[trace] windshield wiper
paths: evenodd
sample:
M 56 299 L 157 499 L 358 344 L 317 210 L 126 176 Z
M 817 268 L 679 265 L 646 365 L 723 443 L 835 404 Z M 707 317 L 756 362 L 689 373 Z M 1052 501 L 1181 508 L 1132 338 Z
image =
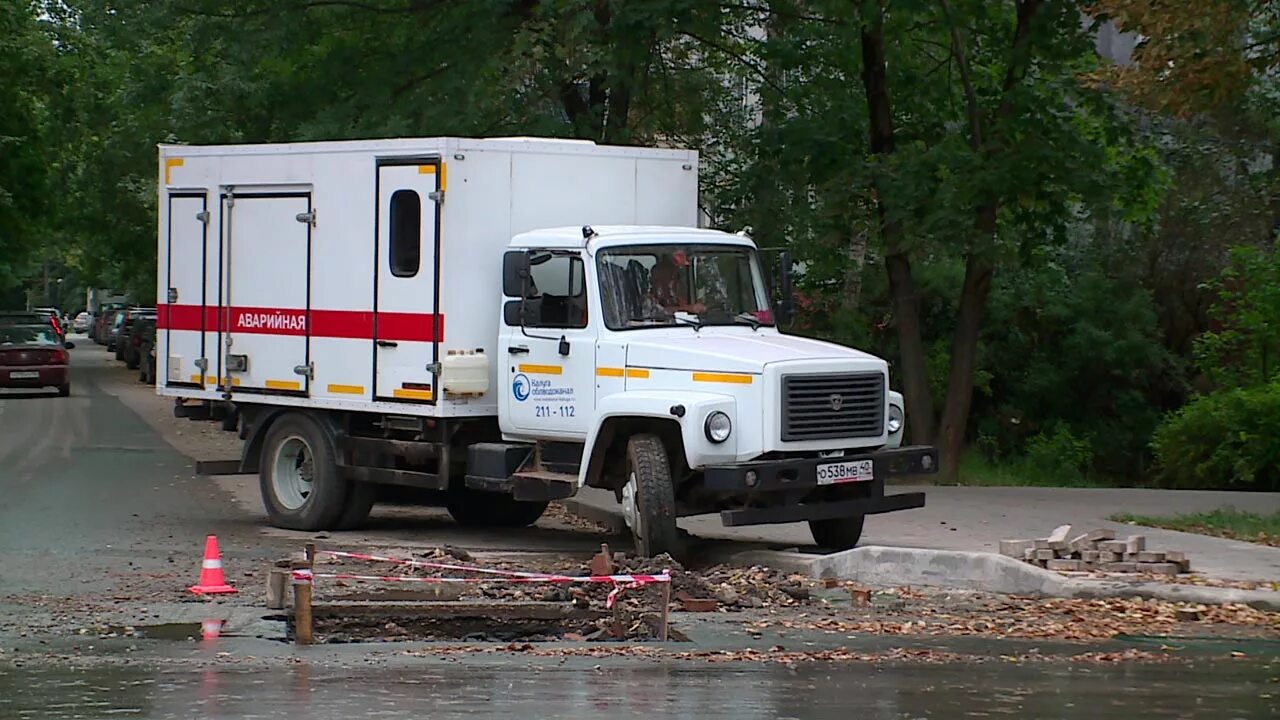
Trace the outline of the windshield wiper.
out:
M 703 325 L 702 321 L 695 315 L 682 312 L 677 312 L 672 314 L 672 319 L 683 324 L 694 327 L 695 331 L 699 331 Z
M 733 320 L 739 324 L 748 324 L 752 327 L 753 331 L 757 331 L 763 324 L 755 314 L 749 311 L 746 311 L 733 316 Z

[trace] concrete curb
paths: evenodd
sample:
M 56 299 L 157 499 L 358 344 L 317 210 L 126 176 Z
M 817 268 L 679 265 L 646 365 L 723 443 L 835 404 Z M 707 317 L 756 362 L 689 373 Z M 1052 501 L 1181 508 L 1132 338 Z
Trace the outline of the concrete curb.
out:
M 1071 578 L 993 553 L 867 546 L 828 555 L 809 555 L 798 553 L 770 551 L 750 551 L 734 555 L 734 561 L 743 564 L 758 564 L 813 577 L 846 579 L 875 586 L 927 586 L 971 589 L 1004 594 L 1070 598 L 1140 597 L 1201 604 L 1245 604 L 1261 610 L 1280 611 L 1280 592 L 1158 583 L 1132 583 Z

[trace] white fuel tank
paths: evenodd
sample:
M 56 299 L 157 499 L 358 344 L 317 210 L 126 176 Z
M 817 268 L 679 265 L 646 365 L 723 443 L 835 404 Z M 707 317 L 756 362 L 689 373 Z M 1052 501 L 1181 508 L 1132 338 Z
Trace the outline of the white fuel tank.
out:
M 464 395 L 477 396 L 486 394 L 489 389 L 490 367 L 488 356 L 480 351 L 466 351 L 450 350 L 442 362 L 441 370 L 443 390 L 450 395 Z

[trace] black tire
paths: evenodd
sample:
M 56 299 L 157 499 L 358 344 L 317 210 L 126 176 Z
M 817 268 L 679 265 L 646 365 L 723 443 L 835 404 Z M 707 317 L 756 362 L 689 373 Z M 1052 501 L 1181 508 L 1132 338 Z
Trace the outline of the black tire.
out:
M 821 548 L 839 551 L 855 548 L 863 533 L 865 514 L 851 517 L 823 520 L 809 520 L 810 531 L 816 544 Z
M 154 360 L 149 360 L 147 367 L 146 380 L 147 384 L 154 386 L 157 382 L 156 373 L 156 369 Z
M 140 360 L 138 353 L 134 352 L 126 352 L 124 360 L 128 369 L 135 370 L 139 368 Z
M 357 482 L 350 482 L 351 488 L 344 510 L 333 526 L 335 530 L 358 530 L 365 526 L 378 497 L 377 486 L 373 484 Z
M 332 436 L 326 426 L 306 414 L 294 412 L 284 415 L 270 427 L 263 445 L 259 475 L 262 498 L 271 524 L 284 529 L 314 531 L 334 528 L 346 508 L 352 483 L 341 477 L 337 465 L 337 455 Z M 300 478 L 310 477 L 310 486 L 305 495 L 299 490 L 294 497 L 281 497 L 276 486 L 277 460 L 283 471 L 280 482 L 281 486 L 294 486 L 288 479 L 288 474 L 296 471 Z
M 674 556 L 680 554 L 682 544 L 676 521 L 674 490 L 669 459 L 665 446 L 658 436 L 651 434 L 638 434 L 629 439 L 627 447 L 627 482 L 635 481 L 635 527 L 631 527 L 637 554 L 643 557 L 651 557 L 664 553 Z
M 69 383 L 59 386 L 58 396 L 63 397 L 69 397 L 71 393 L 71 387 Z
M 548 506 L 547 502 L 537 502 L 517 501 L 508 495 L 465 489 L 450 490 L 446 500 L 446 509 L 458 524 L 469 527 L 502 527 L 509 528 L 530 526 L 540 518 Z
M 124 361 L 124 355 L 123 346 L 117 343 L 115 347 L 113 348 L 115 360 L 120 361 Z

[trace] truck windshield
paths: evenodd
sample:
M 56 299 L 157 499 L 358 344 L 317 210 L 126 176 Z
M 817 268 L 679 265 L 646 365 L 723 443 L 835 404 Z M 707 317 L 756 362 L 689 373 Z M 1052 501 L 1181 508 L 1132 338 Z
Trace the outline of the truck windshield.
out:
M 770 325 L 774 323 L 755 250 L 743 247 L 719 245 L 645 245 L 608 248 L 597 253 L 604 320 L 608 328 L 615 330 L 684 324 L 702 325 Z

